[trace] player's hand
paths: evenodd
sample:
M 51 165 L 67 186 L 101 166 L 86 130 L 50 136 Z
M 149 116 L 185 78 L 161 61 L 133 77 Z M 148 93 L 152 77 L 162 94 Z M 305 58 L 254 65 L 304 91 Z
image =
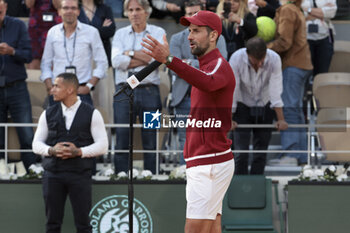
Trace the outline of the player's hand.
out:
M 164 63 L 166 63 L 166 58 L 170 55 L 169 46 L 166 37 L 166 35 L 163 36 L 163 44 L 162 44 L 150 35 L 149 34 L 145 37 L 148 37 L 141 39 L 144 41 L 140 44 L 147 49 L 142 49 L 142 51 L 152 57 L 159 62 Z

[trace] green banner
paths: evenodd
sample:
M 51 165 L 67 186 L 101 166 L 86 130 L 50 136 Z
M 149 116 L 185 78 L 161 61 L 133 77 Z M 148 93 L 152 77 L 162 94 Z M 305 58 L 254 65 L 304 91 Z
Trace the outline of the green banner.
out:
M 185 182 L 142 182 L 138 181 L 134 186 L 135 199 L 134 200 L 134 208 L 133 227 L 135 233 L 176 233 L 183 232 L 185 221 L 186 204 L 185 195 Z M 45 232 L 45 211 L 41 183 L 37 182 L 19 182 L 0 182 L 0 231 L 8 233 L 36 233 Z M 90 213 L 91 223 L 94 233 L 99 233 L 128 232 L 128 213 L 127 184 L 103 182 L 96 182 L 93 186 L 92 208 Z M 64 220 L 61 232 L 75 232 L 74 221 L 69 199 L 67 197 Z

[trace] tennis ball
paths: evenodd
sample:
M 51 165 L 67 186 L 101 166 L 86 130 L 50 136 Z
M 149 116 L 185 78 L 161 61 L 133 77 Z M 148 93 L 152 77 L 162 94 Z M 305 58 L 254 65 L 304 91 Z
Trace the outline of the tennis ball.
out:
M 261 16 L 256 19 L 257 29 L 258 27 L 258 32 L 256 36 L 261 38 L 266 42 L 268 42 L 274 39 L 275 34 L 276 30 L 276 25 L 274 21 L 274 20 L 269 17 L 265 16 Z

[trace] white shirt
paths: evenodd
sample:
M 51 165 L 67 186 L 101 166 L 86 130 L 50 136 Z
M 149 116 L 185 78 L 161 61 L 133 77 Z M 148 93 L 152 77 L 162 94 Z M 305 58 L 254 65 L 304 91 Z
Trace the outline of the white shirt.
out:
M 82 158 L 93 157 L 102 155 L 108 152 L 108 139 L 104 123 L 102 116 L 99 111 L 95 109 L 93 112 L 91 126 L 91 133 L 94 143 L 90 145 L 80 148 L 82 151 Z M 39 154 L 45 156 L 49 156 L 48 151 L 50 146 L 45 143 L 47 139 L 48 135 L 48 129 L 46 117 L 46 110 L 40 116 L 37 129 L 35 133 L 33 141 L 32 146 L 34 153 Z M 76 113 L 81 103 L 79 96 L 78 100 L 75 104 L 68 108 L 61 102 L 62 110 L 62 115 L 65 117 L 66 129 L 70 129 L 71 126 Z
M 157 26 L 147 24 L 144 32 L 138 33 L 134 32 L 131 25 L 122 28 L 117 30 L 113 38 L 112 45 L 112 56 L 111 54 L 112 66 L 116 69 L 115 76 L 115 83 L 117 84 L 125 82 L 128 77 L 128 71 L 138 72 L 146 66 L 141 66 L 131 69 L 127 70 L 131 60 L 132 59 L 128 56 L 122 54 L 126 51 L 140 51 L 143 47 L 141 46 L 142 38 L 149 34 L 161 43 L 163 43 L 163 35 L 165 35 L 165 30 Z M 141 84 L 146 84 L 151 83 L 156 85 L 160 85 L 160 78 L 159 73 L 157 68 L 156 70 L 147 76 L 147 78 L 142 81 Z
M 261 107 L 266 105 L 270 100 L 271 104 L 271 108 L 278 107 L 283 107 L 283 102 L 281 96 L 283 88 L 282 75 L 282 66 L 280 56 L 275 52 L 267 48 L 266 56 L 262 67 L 260 67 L 256 73 L 255 69 L 251 65 L 248 59 L 248 56 L 246 52 L 246 48 L 243 48 L 236 51 L 231 57 L 229 61 L 234 73 L 236 81 L 236 86 L 233 99 L 233 112 L 235 112 L 237 106 L 237 102 L 240 102 L 250 107 L 259 106 Z
M 308 30 L 308 25 L 311 24 L 317 24 L 318 26 L 318 33 L 310 33 L 307 31 L 307 39 L 312 40 L 320 40 L 325 38 L 330 35 L 329 34 L 329 28 L 331 28 L 333 32 L 334 36 L 335 34 L 335 30 L 333 24 L 331 23 L 331 19 L 335 16 L 337 9 L 336 0 L 315 0 L 317 7 L 321 9 L 324 15 L 324 19 L 323 20 L 317 19 L 311 21 L 311 20 L 306 21 L 307 26 L 306 30 Z M 313 0 L 304 0 L 301 5 L 303 9 L 306 8 L 314 8 Z M 307 12 L 303 12 L 306 14 L 307 16 Z
M 63 23 L 53 26 L 48 32 L 41 64 L 41 69 L 42 73 L 40 79 L 43 81 L 48 78 L 52 78 L 52 82 L 61 73 L 65 72 L 65 68 L 71 65 L 76 67 L 76 74 L 80 83 L 86 83 L 93 77 L 104 78 L 108 67 L 108 61 L 98 30 L 91 26 L 78 21 L 75 32 L 68 38 L 65 37 Z M 95 69 L 92 71 L 92 59 L 95 63 Z M 66 50 L 64 45 L 66 40 Z M 71 60 L 73 64 L 69 64 Z M 74 46 L 74 40 L 75 42 L 75 49 Z

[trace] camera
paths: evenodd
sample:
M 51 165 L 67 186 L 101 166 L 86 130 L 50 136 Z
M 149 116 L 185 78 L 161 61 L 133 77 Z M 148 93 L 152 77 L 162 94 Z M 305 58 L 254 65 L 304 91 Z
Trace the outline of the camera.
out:
M 224 18 L 228 18 L 229 14 L 231 11 L 231 4 L 232 3 L 228 2 L 225 1 L 223 6 L 224 12 L 223 14 Z

